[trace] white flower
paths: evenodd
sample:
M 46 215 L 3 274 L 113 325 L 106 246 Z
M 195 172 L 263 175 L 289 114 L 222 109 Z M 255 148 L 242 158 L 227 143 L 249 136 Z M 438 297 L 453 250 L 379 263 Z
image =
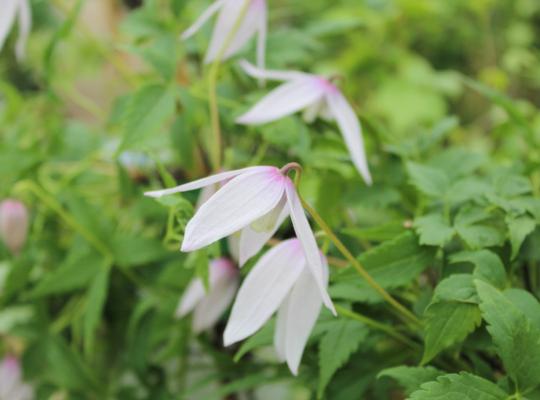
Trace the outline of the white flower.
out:
M 272 236 L 287 216 L 290 215 L 295 232 L 301 243 L 309 267 L 318 286 L 325 305 L 335 313 L 332 302 L 326 290 L 323 277 L 323 269 L 314 235 L 310 227 L 294 185 L 287 175 L 289 165 L 281 169 L 271 166 L 257 166 L 221 173 L 173 188 L 144 193 L 149 196 L 154 197 L 197 189 L 230 179 L 230 180 L 199 208 L 191 220 L 187 224 L 181 250 L 187 252 L 199 249 L 236 232 L 241 230 L 240 245 L 240 260 L 241 264 L 257 253 Z
M 32 387 L 22 381 L 22 374 L 19 362 L 16 357 L 6 356 L 0 364 L 0 400 L 32 400 L 34 396 Z
M 189 285 L 180 300 L 176 313 L 176 317 L 183 317 L 194 310 L 193 323 L 193 332 L 198 333 L 210 328 L 215 325 L 223 313 L 231 303 L 238 288 L 239 278 L 238 271 L 231 260 L 224 258 L 212 260 L 209 267 L 209 291 L 206 292 L 202 280 L 199 278 L 194 279 Z
M 277 320 L 274 341 L 277 354 L 281 360 L 286 361 L 292 373 L 296 375 L 306 343 L 320 312 L 322 300 L 318 286 L 307 266 L 307 261 L 303 252 L 301 242 L 297 239 L 290 239 L 280 243 L 263 255 L 245 279 L 239 291 L 232 309 L 231 314 L 224 333 L 224 342 L 226 346 L 242 340 L 258 331 L 270 318 L 277 310 Z M 323 255 L 319 254 L 323 268 L 323 284 L 327 286 L 328 274 L 328 268 L 326 259 Z
M 360 123 L 354 111 L 338 88 L 326 78 L 316 75 L 293 71 L 274 71 L 257 68 L 246 61 L 242 61 L 240 64 L 247 74 L 260 79 L 287 81 L 272 91 L 248 111 L 237 119 L 237 123 L 249 125 L 263 124 L 303 110 L 305 119 L 310 123 L 318 116 L 336 121 L 339 127 L 354 164 L 366 183 L 370 185 L 372 181 L 367 162 Z
M 205 58 L 206 63 L 212 62 L 218 56 L 231 32 L 234 28 L 244 6 L 244 0 L 217 0 L 209 7 L 203 13 L 195 23 L 182 34 L 182 39 L 187 39 L 197 32 L 213 15 L 219 11 L 219 13 Z M 239 52 L 256 33 L 258 33 L 257 50 L 257 63 L 260 67 L 264 67 L 265 50 L 267 30 L 267 7 L 266 0 L 248 0 L 250 3 L 247 11 L 234 37 L 223 54 L 223 60 L 228 58 Z
M 17 59 L 20 60 L 24 59 L 26 43 L 31 29 L 31 12 L 28 0 L 2 0 L 2 4 L 0 12 L 0 50 L 1 50 L 7 38 L 12 27 L 15 23 L 16 19 L 18 19 L 18 26 L 19 34 L 15 48 Z
M 4 242 L 9 250 L 14 254 L 18 254 L 26 241 L 28 230 L 28 222 L 29 224 L 28 212 L 24 204 L 17 200 L 7 199 L 0 203 L 0 237 Z

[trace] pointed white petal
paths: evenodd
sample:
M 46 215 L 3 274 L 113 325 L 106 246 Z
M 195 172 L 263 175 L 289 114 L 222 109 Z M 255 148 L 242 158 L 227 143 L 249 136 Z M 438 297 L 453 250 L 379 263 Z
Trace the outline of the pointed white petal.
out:
M 227 237 L 227 241 L 229 253 L 233 260 L 237 263 L 239 263 L 240 257 L 240 249 L 239 251 L 240 245 L 241 231 L 232 234 Z
M 265 229 L 261 230 L 254 229 L 254 223 L 245 227 L 241 232 L 239 248 L 239 265 L 242 267 L 247 261 L 261 250 L 265 244 L 275 233 L 289 214 L 289 209 L 286 203 L 286 196 L 283 196 L 278 205 L 275 209 L 271 211 L 273 221 L 271 221 L 271 225 Z M 268 216 L 264 216 L 261 218 L 265 218 Z
M 18 0 L 2 0 L 2 3 L 0 15 L 0 50 L 1 50 L 8 35 L 14 23 L 16 16 Z
M 267 37 L 268 14 L 266 0 L 262 0 L 264 3 L 264 10 L 260 14 L 258 23 L 257 52 L 257 66 L 262 69 L 266 68 L 265 67 L 266 43 Z
M 175 316 L 179 318 L 183 317 L 193 310 L 198 303 L 202 300 L 205 295 L 205 289 L 203 283 L 200 278 L 196 278 L 192 280 L 186 289 L 180 300 L 176 311 Z
M 20 382 L 21 378 L 21 370 L 19 362 L 16 358 L 10 356 L 6 356 L 2 361 L 0 365 L 0 398 L 8 398 L 11 391 L 15 389 Z
M 195 34 L 207 21 L 210 18 L 222 7 L 226 0 L 217 0 L 209 6 L 191 26 L 185 31 L 181 34 L 181 39 L 185 40 Z
M 284 192 L 284 177 L 276 167 L 260 167 L 255 170 L 238 176 L 230 181 L 199 209 L 187 225 L 181 250 L 186 252 L 193 251 L 208 245 L 243 228 L 267 213 L 277 205 Z
M 211 38 L 205 58 L 206 63 L 213 61 L 218 55 L 225 43 L 239 16 L 240 16 L 243 5 L 243 1 L 230 0 L 226 0 L 223 4 L 219 13 Z
M 31 30 L 32 18 L 31 13 L 30 6 L 27 0 L 20 0 L 19 5 L 18 16 L 19 36 L 17 40 L 15 50 L 17 59 L 20 61 L 24 59 L 25 53 L 26 44 Z
M 315 238 L 307 219 L 293 183 L 288 177 L 285 186 L 290 212 L 291 218 L 295 232 L 302 245 L 304 251 L 308 266 L 316 281 L 325 306 L 332 311 L 333 315 L 337 315 L 332 302 L 329 296 L 324 283 L 324 269 L 321 262 L 319 250 L 317 246 Z
M 238 288 L 238 279 L 235 277 L 230 277 L 218 283 L 196 307 L 193 319 L 193 330 L 195 334 L 214 326 L 224 312 L 231 303 Z
M 236 122 L 242 124 L 261 124 L 279 119 L 285 116 L 290 115 L 320 100 L 324 94 L 324 90 L 313 78 L 309 77 L 294 80 L 281 85 L 269 93 L 247 112 L 243 115 L 237 118 Z
M 307 341 L 320 313 L 322 302 L 319 289 L 317 284 L 308 268 L 305 268 L 298 279 L 289 296 L 286 305 L 286 326 L 285 353 L 288 366 L 293 374 L 297 375 L 300 362 Z M 325 257 L 322 257 L 324 285 L 327 286 L 328 274 L 328 269 Z
M 9 398 L 9 400 L 32 400 L 34 397 L 34 393 L 32 387 L 26 384 L 21 383 L 16 387 L 9 393 L 9 397 L 5 397 L 6 399 Z
M 172 188 L 161 190 L 151 191 L 143 193 L 145 196 L 154 197 L 161 197 L 165 195 L 168 195 L 181 192 L 189 191 L 202 188 L 206 186 L 212 185 L 228 179 L 230 179 L 245 172 L 249 172 L 262 167 L 250 167 L 241 169 L 223 172 L 191 182 Z
M 244 281 L 239 291 L 232 309 L 231 315 L 224 333 L 224 342 L 226 346 L 244 339 L 259 330 L 278 308 L 294 284 L 305 265 L 305 257 L 297 241 L 293 239 L 281 243 L 268 251 L 257 263 Z
M 366 183 L 370 185 L 372 181 L 367 162 L 360 123 L 354 111 L 343 95 L 337 90 L 333 90 L 326 94 L 328 106 L 336 121 L 339 127 L 350 154 L 353 162 Z
M 246 60 L 241 60 L 238 64 L 246 73 L 252 77 L 259 79 L 264 79 L 281 81 L 296 80 L 296 79 L 313 77 L 312 75 L 296 71 L 288 71 L 266 70 L 262 68 L 257 67 L 250 63 Z
M 288 305 L 290 297 L 290 292 L 282 303 L 278 310 L 276 319 L 276 323 L 274 337 L 274 346 L 278 359 L 283 362 L 287 360 L 286 356 L 287 322 L 287 313 L 289 308 Z
M 207 201 L 218 191 L 220 187 L 220 183 L 216 183 L 203 187 L 200 193 L 196 203 L 195 210 L 197 210 Z

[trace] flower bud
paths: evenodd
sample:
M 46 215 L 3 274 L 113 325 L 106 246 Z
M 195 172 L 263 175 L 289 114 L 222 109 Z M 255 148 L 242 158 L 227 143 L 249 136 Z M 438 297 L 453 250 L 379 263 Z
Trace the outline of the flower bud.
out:
M 14 254 L 18 254 L 22 248 L 26 240 L 28 231 L 28 213 L 24 204 L 17 200 L 8 199 L 0 202 L 0 236 L 9 250 Z

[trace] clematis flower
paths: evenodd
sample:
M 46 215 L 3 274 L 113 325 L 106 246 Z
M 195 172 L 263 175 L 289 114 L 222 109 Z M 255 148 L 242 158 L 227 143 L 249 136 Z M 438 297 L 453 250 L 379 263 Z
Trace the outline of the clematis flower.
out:
M 24 204 L 17 200 L 8 199 L 1 202 L 0 205 L 0 236 L 10 251 L 14 254 L 18 254 L 26 241 L 28 229 L 28 213 Z
M 32 400 L 34 396 L 32 387 L 22 381 L 22 374 L 20 364 L 17 358 L 11 356 L 7 356 L 0 362 L 0 400 Z
M 28 0 L 2 0 L 2 5 L 0 13 L 0 50 L 1 50 L 8 36 L 10 31 L 16 20 L 18 21 L 18 25 L 19 35 L 16 43 L 15 52 L 18 60 L 24 59 L 26 43 L 31 29 L 31 12 Z
M 284 81 L 286 82 L 273 90 L 248 111 L 236 119 L 237 123 L 248 125 L 257 125 L 273 121 L 300 111 L 304 109 L 304 117 L 307 122 L 313 122 L 318 115 L 329 120 L 335 120 L 341 132 L 353 163 L 367 184 L 371 185 L 372 181 L 367 162 L 360 123 L 354 111 L 338 88 L 329 80 L 321 76 L 293 71 L 280 71 L 264 70 L 256 67 L 245 61 L 239 63 L 246 73 L 255 78 L 273 80 Z
M 206 63 L 214 61 L 224 46 L 231 32 L 235 27 L 244 7 L 244 0 L 218 0 L 208 7 L 192 26 L 185 31 L 180 37 L 185 40 L 195 34 L 213 15 L 219 11 L 219 14 L 205 58 Z M 257 63 L 260 67 L 264 67 L 267 29 L 267 7 L 266 0 L 246 0 L 250 2 L 248 9 L 235 35 L 222 55 L 223 60 L 229 58 L 240 51 L 254 35 L 258 33 L 257 50 Z
M 240 230 L 240 260 L 241 264 L 258 252 L 277 230 L 287 216 L 290 215 L 293 226 L 302 246 L 310 270 L 317 284 L 325 305 L 335 313 L 334 307 L 324 284 L 323 269 L 314 235 L 310 227 L 294 185 L 287 173 L 292 166 L 288 164 L 281 169 L 271 166 L 259 166 L 224 172 L 173 188 L 144 193 L 148 196 L 155 197 L 202 188 L 209 185 L 228 180 L 218 191 L 199 208 L 186 227 L 181 250 L 187 252 L 199 249 Z
M 211 261 L 209 268 L 209 291 L 206 292 L 202 280 L 199 278 L 194 279 L 189 285 L 181 298 L 175 315 L 180 318 L 194 310 L 193 325 L 193 332 L 198 333 L 214 326 L 222 314 L 231 303 L 237 290 L 239 281 L 239 276 L 238 271 L 233 262 L 226 258 L 222 258 Z
M 227 346 L 244 339 L 258 331 L 270 318 L 277 310 L 277 320 L 274 341 L 274 345 L 279 358 L 287 363 L 292 373 L 296 375 L 306 343 L 320 312 L 322 300 L 317 283 L 307 266 L 308 262 L 303 251 L 301 242 L 296 238 L 283 241 L 263 255 L 245 279 L 239 291 L 232 309 L 231 314 L 224 333 L 224 344 Z M 323 283 L 326 287 L 328 280 L 328 268 L 326 259 L 320 252 L 318 256 L 323 267 Z

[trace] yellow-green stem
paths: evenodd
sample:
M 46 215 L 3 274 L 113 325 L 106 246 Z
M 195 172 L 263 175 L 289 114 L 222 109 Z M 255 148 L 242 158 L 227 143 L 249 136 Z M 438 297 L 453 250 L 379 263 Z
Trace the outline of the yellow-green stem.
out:
M 351 253 L 348 249 L 334 233 L 332 230 L 314 208 L 309 205 L 304 199 L 300 197 L 301 202 L 304 208 L 313 218 L 319 226 L 327 235 L 337 248 L 342 254 L 373 289 L 377 291 L 382 297 L 404 317 L 408 320 L 418 325 L 421 325 L 421 321 L 410 311 L 396 300 L 382 287 L 377 283 L 360 263 Z
M 373 328 L 384 332 L 393 338 L 409 347 L 413 349 L 417 349 L 420 347 L 418 344 L 397 332 L 393 328 L 378 322 L 370 318 L 358 313 L 345 308 L 335 304 L 335 308 L 339 315 L 361 322 Z
M 219 111 L 217 97 L 217 80 L 222 59 L 224 55 L 238 31 L 247 13 L 251 0 L 244 0 L 244 2 L 239 15 L 233 27 L 226 37 L 223 45 L 220 49 L 210 68 L 208 80 L 209 92 L 209 105 L 212 130 L 212 139 L 210 145 L 210 154 L 213 170 L 216 171 L 221 168 L 222 150 L 222 137 L 219 116 Z

